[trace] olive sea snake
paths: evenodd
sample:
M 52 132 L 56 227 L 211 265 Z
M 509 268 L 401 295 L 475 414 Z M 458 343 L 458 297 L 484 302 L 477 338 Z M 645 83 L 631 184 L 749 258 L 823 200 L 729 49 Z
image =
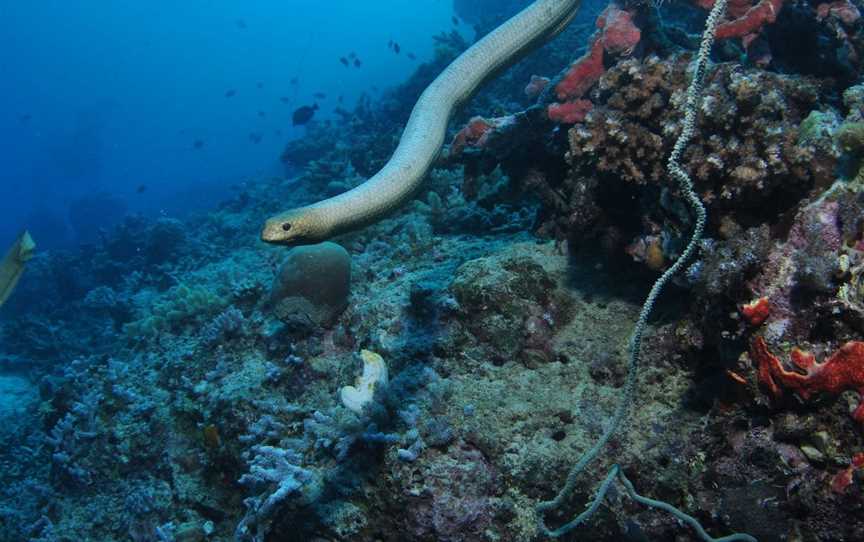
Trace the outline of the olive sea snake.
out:
M 536 0 L 535 2 L 488 34 L 456 58 L 424 91 L 413 109 L 398 145 L 391 158 L 380 171 L 358 187 L 336 196 L 311 205 L 289 210 L 267 220 L 261 234 L 262 240 L 272 243 L 293 245 L 320 242 L 340 233 L 356 229 L 374 222 L 406 202 L 419 186 L 436 159 L 444 143 L 448 124 L 454 111 L 463 103 L 488 79 L 532 49 L 558 33 L 571 21 L 580 4 L 580 0 Z

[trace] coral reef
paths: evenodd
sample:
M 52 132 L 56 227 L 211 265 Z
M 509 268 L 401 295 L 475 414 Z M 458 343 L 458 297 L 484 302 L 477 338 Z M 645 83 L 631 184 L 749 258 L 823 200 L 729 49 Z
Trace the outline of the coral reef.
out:
M 539 541 L 535 504 L 553 498 L 575 460 L 608 430 L 628 381 L 629 340 L 646 292 L 683 252 L 696 220 L 667 171 L 667 159 L 681 131 L 693 52 L 708 3 L 624 3 L 590 2 L 560 39 L 508 71 L 456 114 L 448 148 L 411 201 L 377 224 L 337 237 L 332 245 L 285 249 L 256 242 L 260 218 L 356 187 L 386 161 L 419 93 L 467 43 L 457 32 L 436 36 L 437 55 L 399 87 L 365 99 L 330 123 L 316 121 L 284 150 L 288 177 L 252 178 L 215 209 L 180 218 L 128 216 L 72 252 L 45 251 L 33 259 L 0 316 L 0 541 L 42 540 L 337 541 Z M 611 473 L 596 515 L 564 540 L 670 540 L 687 536 L 688 516 L 710 533 L 748 532 L 761 541 L 793 539 L 816 542 L 862 539 L 862 345 L 864 318 L 864 85 L 860 85 L 862 24 L 855 5 L 844 2 L 786 2 L 769 17 L 763 16 L 772 2 L 738 1 L 721 27 L 739 29 L 715 46 L 693 137 L 679 158 L 707 212 L 705 235 L 685 269 L 667 284 L 646 324 L 629 422 L 585 471 L 575 474 L 571 498 L 545 518 L 551 527 L 564 524 L 595 496 L 604 473 Z M 521 2 L 464 15 L 482 34 Z M 386 379 L 370 370 L 357 387 L 363 350 L 386 359 Z M 576 76 L 597 46 L 602 52 L 585 81 Z M 645 497 L 666 501 L 682 515 L 659 512 Z

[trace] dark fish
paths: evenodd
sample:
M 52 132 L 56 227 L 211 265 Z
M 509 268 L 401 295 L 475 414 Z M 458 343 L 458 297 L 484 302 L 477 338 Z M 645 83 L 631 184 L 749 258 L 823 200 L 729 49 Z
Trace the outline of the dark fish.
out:
M 28 113 L 27 114 L 23 114 L 18 117 L 19 122 L 24 123 L 28 122 L 32 119 L 32 115 Z
M 340 57 L 340 62 L 347 67 L 348 65 L 349 67 L 349 62 L 347 58 L 343 56 L 344 57 Z
M 263 135 L 262 134 L 253 132 L 249 134 L 249 138 L 252 143 L 256 144 L 260 143 L 263 137 Z
M 292 121 L 294 126 L 307 124 L 314 116 L 316 110 L 318 110 L 318 104 L 314 104 L 311 106 L 303 106 L 295 110 L 292 116 Z
M 282 130 L 280 129 L 276 129 L 275 132 L 276 135 L 280 137 L 282 136 Z
M 405 55 L 412 61 L 416 59 L 416 55 L 410 52 Z
M 343 103 L 344 97 L 341 95 L 339 95 L 337 99 L 338 103 Z
M 284 97 L 280 97 L 280 101 L 284 104 L 289 104 L 291 101 L 291 99 L 283 96 Z
M 323 92 L 316 92 L 312 95 L 316 98 L 319 99 L 326 99 L 327 95 Z
M 266 113 L 263 111 L 258 111 L 258 113 L 257 113 L 259 118 L 263 118 L 266 117 Z
M 144 184 L 142 184 L 138 186 L 136 190 L 136 193 L 140 194 L 144 193 L 147 189 L 147 186 Z
M 363 64 L 359 58 L 355 58 L 354 61 L 354 66 L 358 68 Z
M 299 82 L 299 78 L 296 76 L 291 78 L 290 83 L 291 85 L 295 85 L 296 86 Z
M 263 89 L 263 83 L 261 82 L 257 82 L 256 87 L 259 89 Z
M 398 43 L 396 42 L 394 42 L 393 47 L 394 52 L 397 54 L 399 54 L 401 49 Z
M 455 15 L 453 16 L 452 17 L 452 21 L 454 25 L 458 26 L 459 24 L 459 20 Z
M 246 22 L 242 19 L 236 19 L 235 22 L 236 26 L 240 29 L 244 29 L 248 28 L 248 26 Z
M 204 141 L 200 139 L 196 139 L 193 143 L 193 148 L 197 150 L 198 150 L 202 149 L 204 145 Z
M 392 39 L 388 41 L 388 49 L 392 49 L 393 47 L 393 43 L 394 43 Z
M 225 92 L 225 96 L 226 98 L 230 98 L 236 95 L 236 91 L 233 89 L 231 89 Z
M 353 59 L 357 58 L 357 56 L 355 52 L 353 51 L 349 53 L 348 58 Z

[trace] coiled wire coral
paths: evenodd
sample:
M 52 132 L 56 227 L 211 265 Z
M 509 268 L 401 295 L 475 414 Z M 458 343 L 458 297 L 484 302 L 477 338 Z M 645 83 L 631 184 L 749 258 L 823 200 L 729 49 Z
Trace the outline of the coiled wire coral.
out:
M 630 341 L 630 355 L 629 370 L 625 382 L 623 396 L 619 402 L 612 419 L 597 442 L 579 459 L 568 475 L 565 485 L 552 500 L 539 503 L 536 508 L 539 516 L 539 528 L 544 535 L 557 538 L 571 531 L 591 518 L 598 509 L 616 478 L 622 483 L 631 498 L 642 504 L 669 512 L 692 527 L 702 539 L 711 542 L 730 542 L 735 541 L 756 542 L 755 538 L 745 534 L 735 534 L 715 539 L 704 530 L 696 519 L 667 503 L 640 496 L 617 464 L 612 467 L 586 510 L 569 522 L 556 529 L 549 529 L 543 516 L 549 510 L 560 507 L 575 489 L 577 478 L 588 464 L 600 454 L 625 420 L 635 394 L 642 338 L 655 302 L 666 285 L 684 266 L 697 249 L 706 223 L 706 211 L 694 189 L 690 178 L 680 165 L 680 158 L 695 129 L 695 119 L 701 100 L 702 86 L 717 25 L 724 15 L 727 0 L 718 0 L 713 7 L 707 21 L 697 59 L 694 75 L 687 92 L 687 103 L 682 132 L 675 144 L 668 162 L 668 169 L 680 186 L 689 205 L 696 215 L 696 223 L 689 242 L 679 258 L 669 267 L 653 285 L 642 308 Z

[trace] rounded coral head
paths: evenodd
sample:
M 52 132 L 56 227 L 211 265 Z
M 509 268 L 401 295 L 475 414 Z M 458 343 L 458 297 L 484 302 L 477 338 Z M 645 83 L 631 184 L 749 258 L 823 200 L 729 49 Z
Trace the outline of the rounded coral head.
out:
M 314 217 L 314 211 L 307 207 L 287 211 L 269 218 L 265 223 L 261 233 L 261 239 L 268 243 L 291 246 L 316 243 L 327 239 L 326 232 L 322 231 L 319 223 Z

